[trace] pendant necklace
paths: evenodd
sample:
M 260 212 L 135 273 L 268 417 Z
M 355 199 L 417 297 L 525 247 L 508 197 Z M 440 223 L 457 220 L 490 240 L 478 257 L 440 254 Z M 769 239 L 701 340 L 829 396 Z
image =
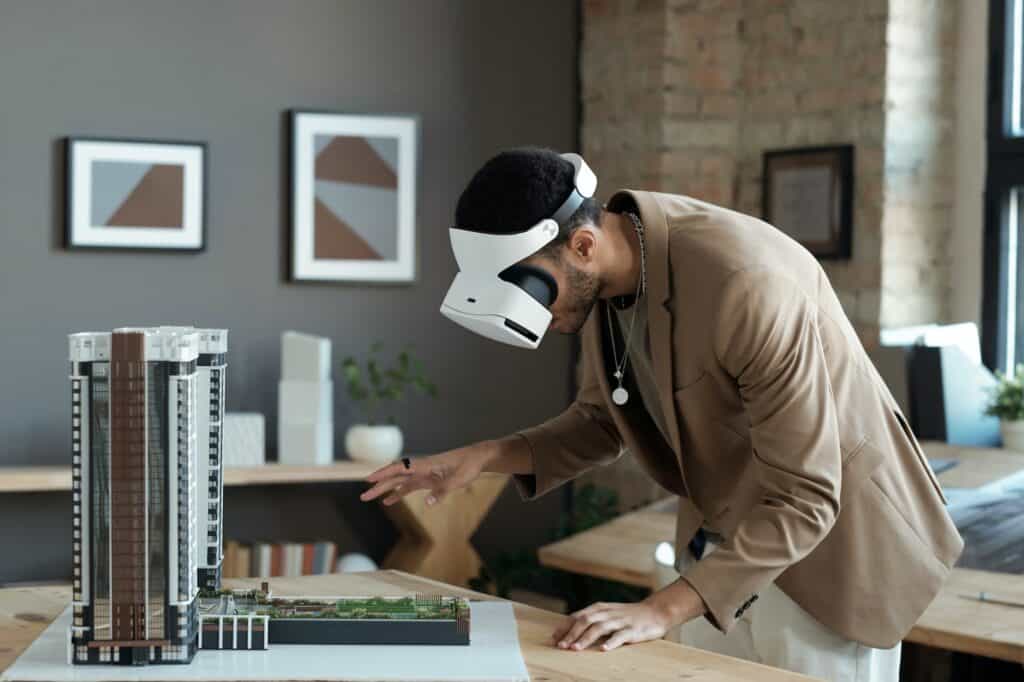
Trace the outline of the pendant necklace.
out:
M 621 362 L 618 356 L 615 341 L 615 335 L 611 319 L 611 313 L 607 316 L 615 370 L 613 374 L 617 384 L 611 395 L 613 401 L 616 405 L 623 406 L 628 402 L 629 392 L 623 387 L 624 373 L 628 361 L 637 310 L 636 306 L 640 305 L 640 297 L 645 292 L 646 284 L 646 274 L 644 229 L 639 216 L 631 212 L 623 212 L 633 224 L 639 238 L 641 271 L 636 293 L 633 300 L 633 309 L 628 331 L 625 340 L 625 346 Z M 615 304 L 621 309 L 625 305 Z

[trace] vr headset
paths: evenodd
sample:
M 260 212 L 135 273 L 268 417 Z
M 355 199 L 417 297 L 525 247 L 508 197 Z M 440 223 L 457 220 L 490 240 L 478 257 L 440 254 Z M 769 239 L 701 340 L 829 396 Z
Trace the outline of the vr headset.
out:
M 575 169 L 573 190 L 551 217 L 544 219 L 523 232 L 507 235 L 486 234 L 454 227 L 449 230 L 452 248 L 459 270 L 441 306 L 441 313 L 454 322 L 482 336 L 514 346 L 533 349 L 538 347 L 553 318 L 549 308 L 557 298 L 558 288 L 552 276 L 544 270 L 519 263 L 555 239 L 565 227 L 568 220 L 585 199 L 594 196 L 598 179 L 580 155 L 570 153 L 560 155 L 572 163 Z

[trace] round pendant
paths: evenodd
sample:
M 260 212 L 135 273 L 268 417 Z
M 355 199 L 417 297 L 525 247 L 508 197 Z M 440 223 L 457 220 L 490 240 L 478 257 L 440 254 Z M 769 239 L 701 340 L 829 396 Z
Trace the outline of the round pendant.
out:
M 612 399 L 615 404 L 620 406 L 625 405 L 628 400 L 629 396 L 628 391 L 624 388 L 620 386 L 612 392 Z

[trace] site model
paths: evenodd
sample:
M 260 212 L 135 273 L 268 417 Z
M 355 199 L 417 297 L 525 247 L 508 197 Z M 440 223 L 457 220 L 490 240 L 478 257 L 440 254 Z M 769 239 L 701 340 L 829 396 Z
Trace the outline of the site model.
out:
M 469 602 L 445 597 L 273 597 L 266 582 L 260 590 L 239 591 L 221 590 L 223 492 L 221 427 L 224 413 L 227 330 L 184 327 L 123 328 L 108 332 L 88 332 L 69 335 L 73 509 L 73 609 L 69 640 L 69 659 L 76 664 L 190 663 L 199 649 L 268 649 L 270 644 L 469 644 Z

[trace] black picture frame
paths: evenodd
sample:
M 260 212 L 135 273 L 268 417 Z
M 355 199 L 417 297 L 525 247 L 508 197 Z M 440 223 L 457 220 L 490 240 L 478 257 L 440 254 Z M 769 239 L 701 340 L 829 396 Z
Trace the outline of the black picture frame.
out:
M 854 145 L 833 145 L 765 151 L 763 155 L 762 194 L 762 215 L 763 219 L 794 238 L 819 259 L 849 259 L 852 255 L 854 176 Z
M 64 216 L 64 249 L 75 251 L 173 253 L 200 253 L 206 250 L 208 241 L 209 167 L 208 145 L 206 141 L 89 136 L 67 136 L 62 139 L 63 145 L 65 205 Z M 84 242 L 76 237 L 76 226 L 74 222 L 78 182 L 75 177 L 74 162 L 78 143 L 161 146 L 198 149 L 199 155 L 198 169 L 201 175 L 198 197 L 200 204 L 198 211 L 198 244 L 192 245 L 99 244 Z

